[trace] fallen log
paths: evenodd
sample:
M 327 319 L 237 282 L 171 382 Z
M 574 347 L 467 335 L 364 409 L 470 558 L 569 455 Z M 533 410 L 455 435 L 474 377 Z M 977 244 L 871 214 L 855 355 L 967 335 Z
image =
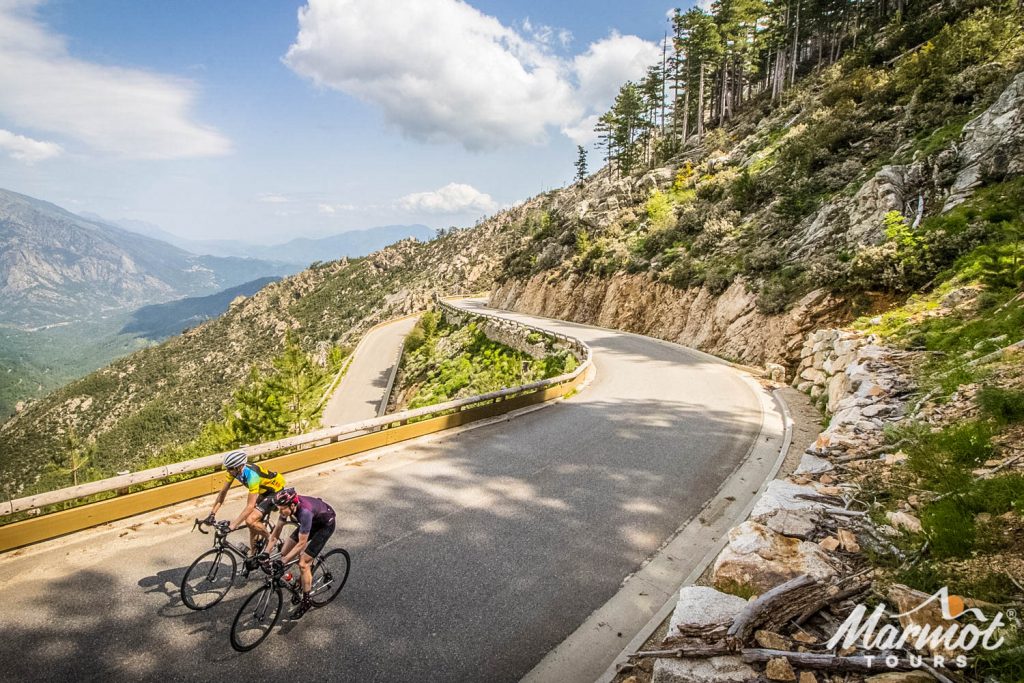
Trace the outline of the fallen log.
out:
M 867 590 L 873 583 L 869 580 L 865 580 L 856 583 L 832 595 L 828 595 L 819 602 L 809 605 L 805 611 L 795 620 L 796 625 L 800 625 L 827 605 L 844 600 L 859 594 Z
M 811 604 L 816 604 L 827 591 L 827 587 L 819 583 L 807 574 L 802 574 L 768 591 L 747 605 L 734 620 L 727 633 L 728 637 L 740 645 L 758 628 L 774 631 L 805 610 Z
M 896 666 L 889 666 L 892 660 L 887 661 L 883 652 L 876 655 L 856 655 L 846 656 L 818 653 L 804 653 L 756 648 L 749 648 L 741 651 L 741 657 L 745 663 L 765 663 L 771 659 L 785 657 L 794 667 L 853 673 L 881 673 L 889 671 L 909 671 L 915 668 L 907 658 L 896 656 Z

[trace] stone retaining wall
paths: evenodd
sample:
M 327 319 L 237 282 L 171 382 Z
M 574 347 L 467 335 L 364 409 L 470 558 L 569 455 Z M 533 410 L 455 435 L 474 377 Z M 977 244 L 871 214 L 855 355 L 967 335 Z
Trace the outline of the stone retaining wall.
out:
M 474 316 L 470 313 L 461 314 L 446 310 L 442 312 L 448 321 L 456 325 L 465 325 L 471 322 L 475 322 L 488 339 L 507 346 L 537 359 L 542 359 L 551 354 L 569 347 L 546 335 L 542 335 L 543 339 L 537 342 L 530 342 L 531 331 L 512 322 L 505 324 L 491 319 Z

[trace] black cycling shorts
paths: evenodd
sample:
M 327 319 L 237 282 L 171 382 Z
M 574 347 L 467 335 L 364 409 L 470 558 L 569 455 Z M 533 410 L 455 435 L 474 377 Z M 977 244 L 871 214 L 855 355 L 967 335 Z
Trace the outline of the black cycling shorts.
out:
M 276 492 L 271 491 L 258 496 L 255 507 L 256 509 L 260 510 L 262 519 L 266 519 L 274 509 L 273 500 Z
M 310 532 L 307 545 L 303 552 L 311 557 L 315 557 L 320 554 L 326 543 L 333 533 L 335 529 L 335 517 L 331 517 L 329 521 L 321 525 L 315 526 Z M 292 533 L 291 537 L 294 541 L 298 542 L 299 531 L 297 527 Z

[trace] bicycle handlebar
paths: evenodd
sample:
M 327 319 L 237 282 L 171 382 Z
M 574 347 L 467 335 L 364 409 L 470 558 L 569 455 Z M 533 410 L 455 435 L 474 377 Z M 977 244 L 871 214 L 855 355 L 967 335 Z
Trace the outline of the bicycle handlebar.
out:
M 227 528 L 227 522 L 223 520 L 219 522 L 209 522 L 205 519 L 201 519 L 195 518 L 192 530 L 198 529 L 202 534 L 207 535 L 209 532 L 205 530 L 205 527 L 211 527 L 215 528 L 218 534 L 226 535 L 226 534 L 236 530 L 231 530 Z

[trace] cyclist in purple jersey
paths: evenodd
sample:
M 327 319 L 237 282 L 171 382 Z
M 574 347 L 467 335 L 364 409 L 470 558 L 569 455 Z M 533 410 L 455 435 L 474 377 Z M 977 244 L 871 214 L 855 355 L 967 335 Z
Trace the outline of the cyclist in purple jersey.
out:
M 298 619 L 311 607 L 310 592 L 312 584 L 312 562 L 322 550 L 335 529 L 335 511 L 323 500 L 308 496 L 299 496 L 293 488 L 287 488 L 275 494 L 274 503 L 280 514 L 279 522 L 272 532 L 269 547 L 273 548 L 285 523 L 290 522 L 296 523 L 298 527 L 284 544 L 282 551 L 281 563 L 286 564 L 297 557 L 301 574 L 302 600 L 290 616 L 294 619 Z

